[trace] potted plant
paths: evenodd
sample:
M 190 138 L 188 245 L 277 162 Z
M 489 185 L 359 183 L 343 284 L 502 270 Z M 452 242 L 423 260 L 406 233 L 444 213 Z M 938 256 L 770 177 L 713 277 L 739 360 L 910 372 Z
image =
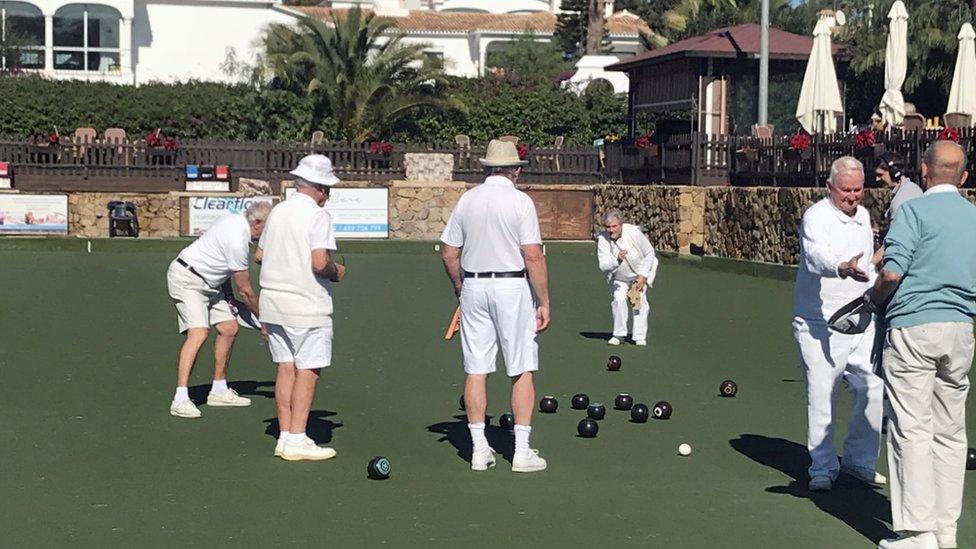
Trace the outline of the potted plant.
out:
M 366 155 L 369 167 L 376 169 L 390 169 L 390 158 L 393 148 L 392 144 L 386 141 L 375 141 L 369 144 L 369 151 Z
M 37 162 L 50 162 L 55 161 L 59 154 L 61 147 L 60 136 L 56 126 L 53 131 L 47 134 L 40 132 L 35 133 L 30 136 L 27 141 L 28 148 L 32 161 Z
M 783 157 L 787 162 L 789 171 L 801 171 L 801 161 L 810 159 L 812 155 L 811 145 L 812 141 L 811 136 L 805 132 L 799 132 L 790 137 L 789 142 L 789 148 L 784 150 Z
M 652 131 L 644 134 L 636 138 L 634 142 L 634 148 L 640 151 L 645 155 L 649 157 L 654 157 L 658 155 L 658 148 L 657 144 L 652 142 L 654 132 Z
M 176 153 L 179 147 L 179 143 L 176 138 L 163 135 L 158 127 L 154 132 L 148 133 L 145 140 L 149 158 L 152 165 L 173 165 Z

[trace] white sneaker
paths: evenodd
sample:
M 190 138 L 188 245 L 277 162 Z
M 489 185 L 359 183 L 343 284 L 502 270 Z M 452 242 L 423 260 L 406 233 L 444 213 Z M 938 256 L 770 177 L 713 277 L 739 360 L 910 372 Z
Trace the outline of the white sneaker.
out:
M 646 346 L 647 344 L 646 340 L 636 340 L 635 343 L 636 346 Z
M 886 484 L 887 480 L 885 476 L 880 473 L 865 468 L 842 465 L 841 469 L 846 473 L 866 483 L 880 486 Z
M 938 549 L 939 547 L 936 537 L 932 532 L 904 534 L 894 539 L 881 540 L 877 547 L 880 549 Z
M 186 418 L 198 418 L 202 415 L 200 411 L 191 400 L 188 399 L 171 405 L 170 411 L 171 415 Z
M 515 453 L 512 462 L 512 471 L 525 473 L 541 471 L 547 469 L 547 461 L 538 455 L 538 450 L 532 449 Z
M 303 441 L 295 443 L 289 440 L 284 445 L 282 450 L 281 457 L 286 460 L 291 461 L 310 460 L 315 461 L 331 459 L 336 456 L 336 451 L 328 447 L 320 447 L 307 437 Z
M 211 392 L 208 396 L 207 401 L 207 406 L 226 407 L 242 407 L 249 406 L 252 401 L 248 398 L 239 396 L 233 389 L 228 388 L 226 391 L 216 394 Z
M 496 459 L 493 451 L 490 447 L 482 451 L 474 451 L 472 455 L 471 464 L 471 469 L 475 471 L 485 471 L 496 464 Z
M 617 337 L 613 336 L 615 337 L 612 337 L 607 341 L 608 345 L 617 346 L 621 344 L 621 339 Z
M 283 438 L 279 438 L 276 442 L 274 453 L 274 457 L 282 457 L 283 452 L 286 440 Z
M 829 476 L 819 475 L 811 479 L 808 486 L 811 491 L 821 492 L 830 491 L 832 488 L 832 480 Z

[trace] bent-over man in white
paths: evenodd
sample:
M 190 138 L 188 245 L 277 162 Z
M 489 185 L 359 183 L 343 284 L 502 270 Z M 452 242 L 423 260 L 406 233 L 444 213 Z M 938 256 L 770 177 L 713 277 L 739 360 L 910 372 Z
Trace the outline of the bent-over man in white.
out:
M 310 155 L 303 158 L 294 171 L 296 191 L 291 197 L 274 208 L 270 216 L 257 253 L 262 265 L 260 280 L 261 321 L 266 328 L 272 359 L 277 365 L 275 395 L 280 433 L 274 455 L 290 461 L 330 459 L 337 454 L 332 448 L 320 447 L 306 435 L 306 428 L 320 369 L 331 365 L 333 330 L 332 282 L 338 282 L 344 274 L 344 266 L 335 264 L 331 256 L 336 247 L 330 214 L 323 207 L 328 199 L 330 187 L 338 182 L 329 159 L 322 155 Z
M 809 469 L 811 491 L 830 491 L 841 469 L 834 445 L 834 430 L 838 392 L 844 377 L 854 396 L 854 406 L 844 444 L 843 469 L 859 479 L 873 483 L 882 483 L 886 480 L 875 471 L 880 445 L 883 390 L 883 382 L 873 371 L 871 356 L 874 337 L 874 323 L 862 334 L 848 335 L 828 330 L 827 321 L 840 307 L 867 292 L 876 275 L 870 261 L 873 250 L 873 235 L 869 213 L 860 204 L 863 194 L 864 171 L 860 162 L 850 157 L 841 157 L 833 163 L 827 188 L 829 196 L 812 205 L 804 214 L 801 227 L 800 258 L 794 294 L 794 315 L 793 328 L 807 385 L 808 407 L 808 447 L 812 463 Z
M 628 318 L 633 309 L 633 325 L 632 336 L 634 343 L 638 346 L 646 346 L 649 310 L 646 293 L 647 287 L 653 283 L 653 274 L 656 270 L 657 262 L 653 246 L 638 226 L 624 223 L 621 212 L 617 210 L 609 210 L 604 217 L 605 231 L 601 232 L 597 240 L 597 253 L 600 270 L 606 275 L 610 286 L 613 326 L 612 337 L 607 341 L 611 345 L 619 345 L 628 333 Z M 628 292 L 632 284 L 636 284 L 636 288 L 640 293 L 639 306 L 635 311 L 628 300 Z
M 177 387 L 170 409 L 171 415 L 187 418 L 198 418 L 202 414 L 188 395 L 188 381 L 200 349 L 207 340 L 210 326 L 215 325 L 218 333 L 214 346 L 214 376 L 207 402 L 208 406 L 249 406 L 251 400 L 240 396 L 227 385 L 226 374 L 227 366 L 238 330 L 238 322 L 221 288 L 228 280 L 232 279 L 246 305 L 253 311 L 258 312 L 258 298 L 251 286 L 248 270 L 250 243 L 261 236 L 271 205 L 266 203 L 256 202 L 248 207 L 243 215 L 232 213 L 225 214 L 196 240 L 184 249 L 170 265 L 167 274 L 168 292 L 177 309 L 179 332 L 187 334 L 179 354 Z
M 464 399 L 473 447 L 470 468 L 482 472 L 495 464 L 494 453 L 485 437 L 486 387 L 487 375 L 495 371 L 496 356 L 500 345 L 508 375 L 512 381 L 512 406 L 515 422 L 515 451 L 512 462 L 512 472 L 531 472 L 544 470 L 548 464 L 529 444 L 535 396 L 533 373 L 539 368 L 537 336 L 549 324 L 549 300 L 547 274 L 536 210 L 530 197 L 515 188 L 523 164 L 513 143 L 492 140 L 482 161 L 491 173 L 484 183 L 466 192 L 457 203 L 441 237 L 444 244 L 442 255 L 447 273 L 460 300 L 461 320 L 461 341 L 466 378 Z

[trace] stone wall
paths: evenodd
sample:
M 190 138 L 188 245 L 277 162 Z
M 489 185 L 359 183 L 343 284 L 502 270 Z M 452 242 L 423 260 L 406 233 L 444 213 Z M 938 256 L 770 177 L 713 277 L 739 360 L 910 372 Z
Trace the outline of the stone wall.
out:
M 389 189 L 389 227 L 391 239 L 414 240 L 438 240 L 444 228 L 454 206 L 467 187 L 464 183 L 447 181 L 440 182 L 441 183 L 398 181 L 391 182 Z
M 180 237 L 180 196 L 176 193 L 146 194 L 124 193 L 82 193 L 68 193 L 69 235 L 91 237 L 108 237 L 108 213 L 107 204 L 114 200 L 130 201 L 135 204 L 140 225 L 140 236 L 151 237 Z
M 406 153 L 404 157 L 405 179 L 409 181 L 424 181 L 429 182 L 450 181 L 453 175 L 454 161 L 453 155 L 449 153 Z

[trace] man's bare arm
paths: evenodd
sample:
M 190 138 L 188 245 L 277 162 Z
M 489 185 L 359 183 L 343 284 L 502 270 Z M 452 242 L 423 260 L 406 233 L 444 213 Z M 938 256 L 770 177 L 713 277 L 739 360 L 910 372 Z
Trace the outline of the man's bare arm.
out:
M 541 333 L 548 327 L 550 320 L 550 301 L 549 297 L 547 267 L 541 244 L 522 245 L 522 250 L 530 282 L 537 298 L 536 331 Z
M 313 249 L 311 254 L 312 260 L 312 268 L 314 275 L 326 278 L 334 282 L 339 282 L 345 277 L 345 266 L 338 264 L 332 260 L 330 251 L 326 249 Z
M 447 274 L 454 288 L 455 295 L 459 297 L 461 292 L 462 284 L 460 261 L 461 248 L 444 244 L 442 244 L 442 260 Z
M 249 277 L 249 271 L 236 271 L 233 276 L 235 286 L 242 300 L 254 314 L 259 316 L 259 303 L 258 296 L 254 291 L 251 285 Z
M 875 285 L 871 293 L 871 302 L 879 309 L 885 306 L 900 283 L 902 279 L 902 275 L 888 271 L 882 270 L 876 281 Z

